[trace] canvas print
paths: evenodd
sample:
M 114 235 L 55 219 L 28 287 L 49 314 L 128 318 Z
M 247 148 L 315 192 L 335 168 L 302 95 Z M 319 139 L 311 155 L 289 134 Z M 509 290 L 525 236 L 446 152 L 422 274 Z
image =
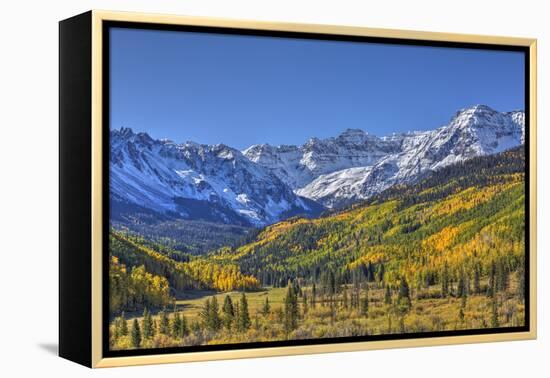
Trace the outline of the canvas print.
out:
M 290 37 L 114 27 L 109 29 L 109 129 L 108 316 L 105 320 L 110 351 L 153 350 L 167 348 L 233 348 L 245 345 L 299 345 L 304 342 L 329 342 L 497 331 L 526 326 L 526 138 L 525 55 L 522 51 L 359 41 L 324 40 Z

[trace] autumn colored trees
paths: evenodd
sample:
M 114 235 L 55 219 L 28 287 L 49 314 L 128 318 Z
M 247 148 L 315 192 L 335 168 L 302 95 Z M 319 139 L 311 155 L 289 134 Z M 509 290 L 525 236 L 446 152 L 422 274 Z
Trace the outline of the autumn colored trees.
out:
M 158 320 L 154 320 L 152 315 L 148 308 L 145 308 L 140 322 L 137 317 L 132 320 L 130 330 L 128 327 L 128 322 L 123 312 L 120 316 L 115 318 L 112 324 L 111 339 L 110 341 L 112 345 L 121 342 L 124 346 L 126 338 L 132 348 L 152 347 L 155 343 L 156 337 L 163 337 L 182 341 L 184 337 L 188 336 L 190 332 L 186 317 L 181 312 L 175 311 L 170 314 L 165 310 L 158 312 Z
M 496 156 L 476 159 L 440 170 L 417 184 L 397 186 L 360 204 L 315 219 L 293 218 L 253 232 L 240 246 L 228 246 L 201 256 L 192 256 L 155 247 L 153 242 L 144 243 L 115 231 L 110 234 L 110 265 L 109 280 L 112 338 L 122 345 L 135 348 L 171 342 L 199 343 L 234 338 L 242 340 L 246 337 L 281 339 L 319 334 L 329 337 L 342 333 L 359 334 L 370 332 L 386 333 L 458 329 L 472 325 L 479 328 L 522 323 L 526 285 L 525 268 L 525 208 L 524 159 L 521 150 L 515 150 Z M 177 311 L 170 313 L 165 310 L 182 291 L 211 289 L 217 293 L 204 299 L 199 316 L 187 318 Z M 262 287 L 268 290 L 279 288 L 281 295 L 275 303 L 268 294 L 249 308 L 248 295 Z M 127 321 L 123 312 L 135 314 L 143 312 L 142 322 Z M 440 314 L 431 314 L 429 306 L 440 304 L 444 304 Z M 239 291 L 238 297 L 226 293 Z M 370 322 L 379 322 L 371 329 Z
M 171 300 L 169 285 L 166 278 L 148 273 L 143 266 L 136 267 L 132 268 L 129 273 L 124 264 L 120 264 L 116 257 L 112 257 L 110 262 L 109 277 L 110 281 L 109 290 L 110 294 L 109 301 L 112 314 L 125 310 L 139 310 L 145 307 L 161 307 L 169 304 Z
M 112 231 L 110 235 L 110 267 L 109 271 L 110 311 L 112 315 L 116 315 L 125 310 L 140 310 L 145 307 L 154 308 L 162 308 L 169 305 L 172 300 L 170 293 L 170 287 L 177 290 L 203 288 L 224 291 L 228 291 L 236 289 L 253 289 L 259 287 L 259 282 L 255 277 L 243 275 L 235 264 L 220 265 L 214 262 L 199 258 L 186 262 L 177 262 L 145 246 L 139 245 L 134 241 L 125 238 L 122 234 Z

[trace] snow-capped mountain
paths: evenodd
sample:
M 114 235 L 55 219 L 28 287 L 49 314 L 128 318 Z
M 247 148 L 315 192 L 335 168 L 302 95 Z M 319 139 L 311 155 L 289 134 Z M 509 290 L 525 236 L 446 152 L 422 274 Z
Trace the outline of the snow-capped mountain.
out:
M 244 155 L 252 161 L 269 169 L 282 180 L 287 183 L 295 190 L 305 186 L 321 175 L 352 167 L 370 166 L 389 154 L 400 152 L 400 143 L 399 139 L 386 138 L 382 139 L 357 129 L 347 129 L 337 137 L 325 139 L 312 138 L 301 146 L 273 146 L 268 144 L 254 145 L 243 151 Z
M 429 171 L 476 156 L 496 153 L 523 144 L 524 138 L 525 114 L 520 111 L 501 113 L 483 105 L 477 105 L 457 112 L 448 125 L 430 131 L 399 134 L 379 138 L 368 134 L 360 130 L 347 130 L 338 137 L 324 140 L 312 139 L 302 146 L 287 146 L 277 147 L 266 145 L 257 145 L 249 148 L 243 152 L 249 159 L 269 169 L 284 181 L 289 183 L 297 194 L 317 201 L 328 207 L 336 207 L 369 197 L 395 184 L 411 182 L 421 177 Z
M 496 153 L 523 144 L 525 116 L 521 111 L 500 113 L 482 104 L 458 111 L 448 124 L 432 131 L 413 132 L 378 137 L 356 129 L 348 129 L 338 136 L 325 139 L 312 138 L 301 146 L 273 146 L 266 144 L 252 146 L 242 152 L 225 145 L 202 145 L 191 142 L 176 144 L 168 140 L 155 140 L 145 133 L 136 133 L 126 128 L 111 131 L 110 179 L 112 214 L 125 213 L 127 217 L 135 213 L 152 211 L 156 214 L 194 220 L 204 220 L 234 224 L 261 226 L 298 214 L 317 215 L 325 208 L 337 207 L 370 197 L 395 184 L 412 182 L 441 167 L 477 156 Z
M 176 144 L 168 140 L 155 140 L 145 133 L 135 133 L 130 129 L 111 130 L 110 183 L 112 205 L 118 209 L 122 206 L 137 207 L 185 219 L 196 219 L 235 224 L 261 226 L 295 214 L 315 214 L 322 210 L 321 206 L 312 201 L 298 196 L 271 171 L 249 160 L 239 151 L 224 145 L 202 145 L 190 142 L 183 144 Z

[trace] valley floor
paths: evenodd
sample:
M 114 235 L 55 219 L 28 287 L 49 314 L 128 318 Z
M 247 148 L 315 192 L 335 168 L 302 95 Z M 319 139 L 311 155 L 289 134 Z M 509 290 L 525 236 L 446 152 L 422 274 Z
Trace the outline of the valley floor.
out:
M 349 287 L 331 298 L 318 296 L 314 305 L 311 300 L 305 302 L 298 296 L 297 319 L 296 327 L 289 327 L 285 310 L 286 288 L 269 288 L 246 294 L 250 322 L 245 329 L 240 329 L 237 320 L 224 325 L 223 304 L 226 296 L 230 296 L 233 303 L 239 303 L 243 294 L 238 292 L 222 293 L 190 299 L 176 301 L 175 308 L 151 315 L 152 330 L 147 331 L 149 336 L 144 335 L 144 316 L 127 316 L 126 326 L 121 327 L 121 318 L 114 319 L 110 327 L 110 344 L 112 349 L 160 348 L 164 347 L 238 343 L 377 335 L 524 326 L 525 312 L 523 301 L 517 295 L 517 276 L 512 274 L 508 288 L 491 297 L 484 292 L 461 297 L 450 295 L 445 298 L 440 298 L 441 288 L 436 286 L 412 292 L 410 307 L 404 306 L 398 301 L 396 292 L 392 293 L 391 303 L 388 302 L 386 290 L 375 283 L 368 283 L 368 311 L 360 303 L 351 301 L 353 288 Z M 205 325 L 204 311 L 206 301 L 211 301 L 214 296 L 219 304 L 220 325 L 213 328 Z M 140 329 L 139 344 L 135 341 L 134 318 Z M 304 293 L 311 295 L 311 287 L 302 288 Z M 269 311 L 265 310 L 265 298 L 269 298 Z M 125 332 L 120 331 L 125 327 Z

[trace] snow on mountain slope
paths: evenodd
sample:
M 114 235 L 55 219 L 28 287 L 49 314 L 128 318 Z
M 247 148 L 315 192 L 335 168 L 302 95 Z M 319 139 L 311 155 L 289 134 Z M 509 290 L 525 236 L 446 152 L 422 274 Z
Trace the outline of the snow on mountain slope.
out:
M 321 140 L 313 138 L 302 146 L 285 146 L 255 145 L 244 151 L 245 156 L 257 163 L 269 169 L 276 175 L 291 185 L 297 194 L 318 201 L 329 207 L 333 207 L 366 198 L 381 191 L 394 184 L 412 181 L 429 171 L 476 156 L 496 153 L 523 143 L 525 117 L 522 111 L 500 113 L 484 105 L 477 105 L 457 112 L 449 124 L 433 131 L 398 134 L 380 138 L 368 134 L 360 130 L 347 130 L 338 137 Z
M 336 137 L 325 139 L 312 138 L 302 146 L 273 146 L 266 144 L 251 146 L 242 153 L 252 161 L 269 169 L 282 180 L 286 182 L 295 190 L 303 187 L 321 175 L 331 173 L 345 168 L 366 166 L 371 165 L 388 154 L 398 152 L 400 148 L 400 141 L 392 138 L 379 138 L 357 129 L 348 129 Z
M 322 207 L 306 199 L 300 198 L 286 185 L 268 170 L 244 157 L 241 152 L 224 145 L 201 145 L 190 142 L 179 145 L 167 140 L 158 141 L 143 133 L 135 133 L 130 129 L 111 130 L 111 160 L 110 177 L 111 201 L 119 203 L 132 204 L 162 213 L 168 213 L 187 219 L 199 219 L 219 222 L 261 226 L 293 214 L 318 212 Z
M 369 197 L 395 184 L 411 182 L 421 177 L 428 172 L 445 166 L 477 156 L 497 153 L 522 144 L 524 139 L 524 112 L 500 113 L 484 105 L 476 106 L 458 111 L 448 125 L 432 131 L 408 133 L 390 137 L 401 142 L 400 151 L 386 155 L 370 166 L 348 168 L 320 176 L 305 186 L 296 190 L 296 194 L 319 201 L 328 207 L 336 207 Z
M 431 131 L 414 132 L 378 137 L 356 129 L 346 129 L 340 136 L 324 139 L 312 138 L 301 146 L 288 146 L 254 145 L 242 152 L 225 145 L 202 145 L 190 142 L 179 145 L 167 140 L 154 140 L 145 133 L 135 133 L 129 129 L 111 130 L 111 162 L 110 179 L 112 203 L 116 205 L 117 214 L 128 207 L 130 213 L 146 209 L 187 219 L 195 219 L 236 224 L 262 226 L 298 214 L 318 214 L 324 207 L 337 207 L 367 198 L 395 184 L 413 182 L 430 171 L 476 156 L 496 153 L 523 144 L 525 116 L 521 111 L 500 113 L 482 104 L 458 111 L 447 125 Z

